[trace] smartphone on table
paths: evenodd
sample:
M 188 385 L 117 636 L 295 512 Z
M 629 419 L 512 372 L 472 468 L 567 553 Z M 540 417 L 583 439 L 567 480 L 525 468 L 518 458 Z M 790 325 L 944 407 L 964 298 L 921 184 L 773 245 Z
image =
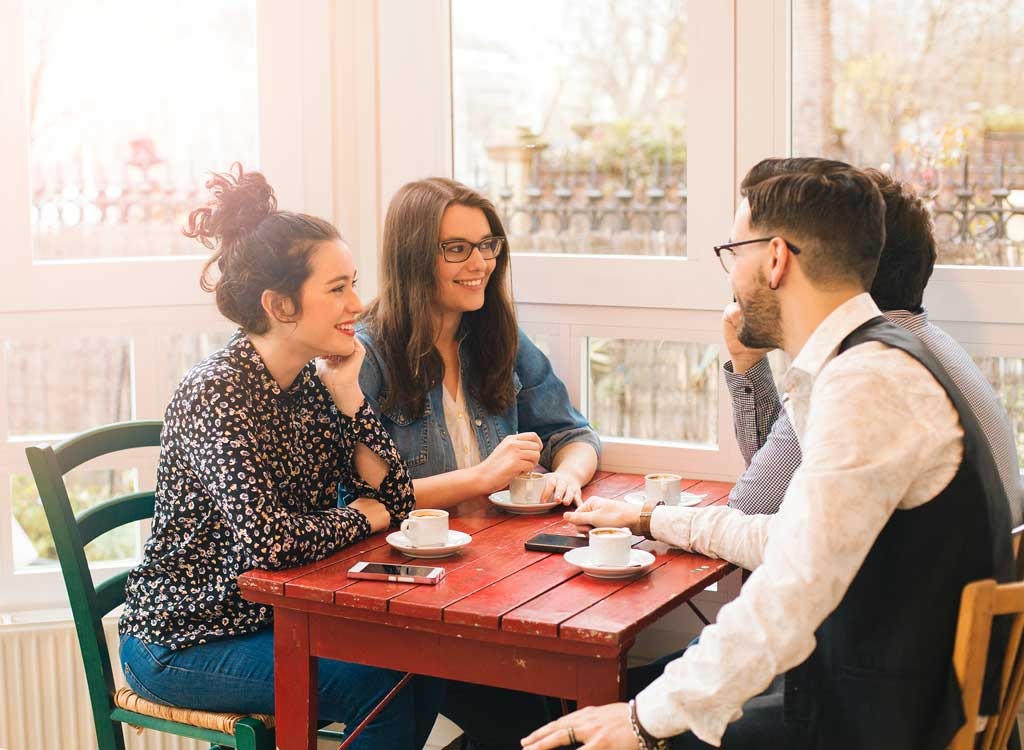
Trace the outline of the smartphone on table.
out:
M 445 569 L 440 567 L 367 562 L 363 561 L 355 564 L 348 572 L 349 578 L 408 583 L 436 584 L 445 576 Z
M 585 535 L 565 535 L 545 533 L 541 533 L 526 541 L 525 546 L 527 550 L 550 552 L 565 552 L 577 548 L 589 546 L 589 538 Z M 630 547 L 644 540 L 642 536 L 632 535 L 630 542 Z

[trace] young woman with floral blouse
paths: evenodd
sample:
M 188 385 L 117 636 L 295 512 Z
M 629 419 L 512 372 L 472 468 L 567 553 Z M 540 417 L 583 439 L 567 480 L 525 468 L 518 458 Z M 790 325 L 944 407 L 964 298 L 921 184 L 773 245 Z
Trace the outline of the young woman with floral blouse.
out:
M 412 483 L 393 441 L 365 400 L 357 380 L 365 353 L 353 326 L 363 307 L 355 291 L 356 273 L 349 249 L 331 223 L 311 216 L 277 210 L 274 192 L 261 174 L 236 166 L 231 173 L 215 175 L 208 184 L 214 199 L 191 213 L 186 233 L 215 251 L 203 274 L 202 287 L 215 293 L 219 311 L 240 326 L 226 346 L 192 368 L 179 385 L 167 410 L 162 434 L 153 529 L 142 561 L 128 578 L 126 607 L 120 622 L 121 657 L 127 682 L 141 696 L 164 704 L 243 713 L 274 712 L 272 608 L 242 599 L 235 580 L 250 568 L 284 568 L 314 562 L 406 516 L 414 503 Z M 397 672 L 321 659 L 318 702 L 321 720 L 356 725 L 401 678 Z M 361 734 L 354 748 L 422 748 L 436 716 L 439 692 L 434 681 L 416 677 Z M 344 507 L 336 507 L 339 481 L 356 497 Z M 207 274 L 214 265 L 219 273 L 212 282 Z

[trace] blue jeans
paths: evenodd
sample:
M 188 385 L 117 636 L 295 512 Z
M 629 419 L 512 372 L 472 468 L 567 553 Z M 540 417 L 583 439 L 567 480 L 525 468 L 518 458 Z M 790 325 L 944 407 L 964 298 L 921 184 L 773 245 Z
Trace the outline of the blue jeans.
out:
M 121 636 L 120 655 L 127 683 L 140 696 L 158 703 L 221 712 L 274 714 L 273 628 L 258 632 L 176 650 L 142 641 L 132 636 Z M 321 722 L 342 722 L 350 729 L 354 728 L 401 679 L 401 672 L 320 658 L 318 666 L 318 711 Z M 443 687 L 440 680 L 416 676 L 362 732 L 351 747 L 361 750 L 374 748 L 415 749 L 423 747 L 437 716 Z

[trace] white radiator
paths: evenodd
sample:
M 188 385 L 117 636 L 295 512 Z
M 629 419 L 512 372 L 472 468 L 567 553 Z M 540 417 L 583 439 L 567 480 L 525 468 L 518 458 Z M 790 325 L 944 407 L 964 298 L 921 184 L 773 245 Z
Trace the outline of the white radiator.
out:
M 95 750 L 96 742 L 88 693 L 73 623 L 64 620 L 44 623 L 0 624 L 0 747 L 9 750 L 36 750 L 43 747 L 64 748 L 68 750 Z M 150 730 L 138 735 L 133 729 L 125 727 L 126 750 L 199 750 L 210 745 Z M 109 648 L 114 656 L 116 677 L 119 685 L 124 684 L 117 661 L 116 618 L 105 622 Z

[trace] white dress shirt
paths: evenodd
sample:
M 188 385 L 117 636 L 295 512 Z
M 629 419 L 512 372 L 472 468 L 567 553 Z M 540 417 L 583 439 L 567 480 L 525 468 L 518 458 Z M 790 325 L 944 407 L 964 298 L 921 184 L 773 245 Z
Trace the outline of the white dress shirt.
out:
M 943 389 L 922 364 L 904 352 L 877 342 L 862 343 L 836 358 L 839 343 L 857 327 L 881 313 L 866 292 L 843 303 L 820 324 L 797 355 L 783 381 L 783 401 L 800 441 L 804 461 L 793 477 L 777 515 L 748 515 L 727 507 L 705 508 L 658 507 L 651 518 L 654 537 L 676 546 L 728 560 L 753 571 L 737 599 L 720 609 L 717 622 L 703 629 L 700 640 L 637 697 L 638 719 L 656 737 L 674 736 L 687 730 L 717 747 L 728 723 L 740 717 L 742 704 L 766 688 L 773 677 L 802 663 L 815 650 L 815 630 L 837 606 L 893 512 L 914 508 L 936 497 L 954 477 L 962 459 L 963 433 L 956 410 Z

